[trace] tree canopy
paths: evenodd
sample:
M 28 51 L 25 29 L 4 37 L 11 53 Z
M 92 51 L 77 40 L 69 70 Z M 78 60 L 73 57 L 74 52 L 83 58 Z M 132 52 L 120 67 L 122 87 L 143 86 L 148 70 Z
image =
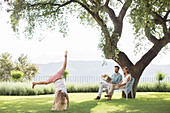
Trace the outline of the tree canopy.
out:
M 131 6 L 130 15 L 130 21 L 133 25 L 135 32 L 136 38 L 141 39 L 147 39 L 153 44 L 160 39 L 165 38 L 167 38 L 168 39 L 170 31 L 169 32 L 170 24 L 170 18 L 168 17 L 170 10 L 170 1 L 168 0 L 134 0 L 134 1 Z
M 114 55 L 110 53 L 114 53 L 115 58 L 119 52 L 119 49 L 117 48 L 117 44 L 121 36 L 124 16 L 126 15 L 128 9 L 130 8 L 130 21 L 134 28 L 136 36 L 139 38 L 140 35 L 143 34 L 142 37 L 146 36 L 148 40 L 152 42 L 158 39 L 164 38 L 168 38 L 169 34 L 169 20 L 168 16 L 170 9 L 169 10 L 170 1 L 168 0 L 117 0 L 113 1 L 109 0 L 16 0 L 13 2 L 7 0 L 10 6 L 8 10 L 11 14 L 10 19 L 11 17 L 11 24 L 14 31 L 18 33 L 20 20 L 24 20 L 26 25 L 25 30 L 25 34 L 28 38 L 32 38 L 34 36 L 35 30 L 38 27 L 42 28 L 44 31 L 46 28 L 43 29 L 44 25 L 49 29 L 53 31 L 56 27 L 56 24 L 58 24 L 60 32 L 65 36 L 67 35 L 68 27 L 67 18 L 69 14 L 75 15 L 76 17 L 80 19 L 82 24 L 89 25 L 94 27 L 101 28 L 102 33 L 101 34 L 102 38 L 99 47 L 104 51 L 106 58 L 110 58 Z M 115 9 L 121 9 L 118 15 L 115 14 Z M 144 37 L 139 39 L 145 39 Z M 106 50 L 103 49 L 108 49 Z

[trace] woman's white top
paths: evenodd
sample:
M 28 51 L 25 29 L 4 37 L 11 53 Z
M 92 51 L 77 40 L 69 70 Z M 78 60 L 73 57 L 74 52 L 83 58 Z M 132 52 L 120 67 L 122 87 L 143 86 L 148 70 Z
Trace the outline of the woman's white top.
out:
M 55 82 L 55 92 L 59 91 L 60 90 L 64 91 L 67 95 L 67 89 L 66 88 L 64 79 L 60 79 L 56 81 Z
M 132 76 L 129 74 L 125 77 L 123 77 L 123 80 L 121 84 L 122 84 L 126 83 L 127 79 L 129 79 L 127 78 Z

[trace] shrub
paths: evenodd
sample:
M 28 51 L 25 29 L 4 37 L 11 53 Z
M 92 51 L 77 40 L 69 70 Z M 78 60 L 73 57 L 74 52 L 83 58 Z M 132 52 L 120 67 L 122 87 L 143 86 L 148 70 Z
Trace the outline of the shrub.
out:
M 152 84 L 154 83 L 146 83 L 144 84 L 139 84 L 137 88 L 137 92 L 170 92 L 170 83 L 161 83 L 163 84 L 156 83 Z
M 55 89 L 54 84 L 44 85 L 37 85 L 33 90 L 31 87 L 32 83 L 28 82 L 0 82 L 0 95 L 40 95 L 49 94 L 53 94 L 55 93 Z M 170 83 L 161 83 L 163 84 L 155 83 L 156 84 L 150 83 L 146 83 L 144 84 L 139 84 L 137 88 L 137 92 L 170 92 Z M 66 83 L 67 91 L 68 93 L 83 92 L 98 92 L 99 88 L 99 84 L 82 84 L 70 83 Z
M 157 78 L 159 85 L 160 83 L 164 78 L 167 74 L 161 73 L 163 72 L 158 72 L 156 75 L 156 80 Z
M 38 86 L 38 85 L 34 88 L 36 89 L 32 89 L 31 87 L 32 83 L 28 82 L 1 82 L 0 85 L 0 95 L 40 95 L 49 94 L 53 94 L 55 91 L 54 86 L 53 88 L 52 84 L 47 85 L 43 86 Z
M 63 76 L 63 77 L 65 80 L 66 82 L 66 80 L 69 75 L 69 71 L 67 70 L 65 70 Z
M 21 80 L 21 79 L 24 74 L 22 71 L 18 71 L 12 70 L 11 73 L 12 80 L 17 81 Z

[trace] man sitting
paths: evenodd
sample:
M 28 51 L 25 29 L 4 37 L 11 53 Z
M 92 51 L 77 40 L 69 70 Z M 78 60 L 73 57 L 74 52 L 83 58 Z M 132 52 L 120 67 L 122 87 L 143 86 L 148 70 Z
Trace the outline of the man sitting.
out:
M 122 76 L 119 72 L 119 66 L 115 66 L 115 71 L 114 69 L 115 73 L 115 74 L 112 75 L 112 79 L 114 80 L 109 83 L 100 83 L 100 85 L 98 95 L 96 98 L 93 99 L 98 100 L 101 98 L 102 91 L 103 93 L 103 88 L 107 88 L 110 89 L 108 88 L 112 85 L 110 84 L 115 84 L 115 85 L 120 83 L 122 79 Z M 112 89 L 111 95 L 113 95 L 113 91 Z

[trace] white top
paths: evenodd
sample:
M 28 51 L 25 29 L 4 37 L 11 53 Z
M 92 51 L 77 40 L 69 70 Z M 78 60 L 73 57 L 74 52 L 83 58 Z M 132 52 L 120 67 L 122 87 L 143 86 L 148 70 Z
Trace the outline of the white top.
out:
M 67 95 L 67 89 L 66 88 L 64 79 L 60 79 L 56 81 L 55 82 L 55 93 L 60 90 L 64 91 Z
M 132 76 L 129 74 L 125 77 L 123 77 L 123 80 L 121 84 L 122 84 L 126 83 L 127 79 L 129 79 L 127 78 Z

